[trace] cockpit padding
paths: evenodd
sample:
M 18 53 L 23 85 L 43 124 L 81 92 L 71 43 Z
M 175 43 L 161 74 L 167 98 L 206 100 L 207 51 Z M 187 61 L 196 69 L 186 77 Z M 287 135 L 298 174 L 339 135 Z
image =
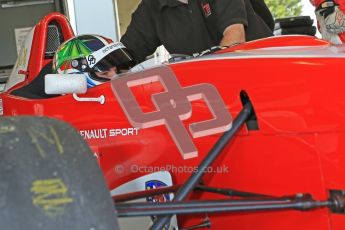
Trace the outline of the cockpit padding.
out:
M 18 89 L 15 90 L 10 93 L 12 95 L 18 96 L 30 99 L 45 99 L 55 97 L 60 95 L 49 95 L 45 93 L 44 88 L 45 90 L 44 82 L 44 78 L 46 74 L 51 74 L 52 72 L 52 62 L 50 62 L 43 67 L 37 77 L 31 82 L 27 85 Z

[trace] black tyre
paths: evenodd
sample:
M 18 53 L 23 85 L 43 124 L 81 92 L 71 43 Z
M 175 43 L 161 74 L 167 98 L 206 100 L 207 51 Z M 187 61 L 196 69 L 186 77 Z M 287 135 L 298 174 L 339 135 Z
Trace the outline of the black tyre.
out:
M 80 230 L 103 230 L 118 229 L 114 207 L 103 177 L 92 152 L 79 134 L 70 126 L 63 122 L 47 118 L 29 117 L 1 117 L 0 123 L 0 229 L 17 230 L 37 230 L 41 229 L 48 230 Z

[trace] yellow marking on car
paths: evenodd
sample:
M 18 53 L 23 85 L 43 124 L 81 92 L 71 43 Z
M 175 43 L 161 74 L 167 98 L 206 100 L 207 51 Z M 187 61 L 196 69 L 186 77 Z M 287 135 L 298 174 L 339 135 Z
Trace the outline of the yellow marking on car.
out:
M 63 154 L 64 153 L 64 149 L 62 144 L 61 143 L 60 139 L 57 133 L 53 127 L 52 126 L 48 127 L 50 128 L 50 132 L 52 133 L 54 140 L 54 142 L 56 146 L 59 153 L 59 154 Z
M 38 141 L 38 140 L 35 134 L 29 129 L 27 129 L 27 131 L 29 135 L 31 138 L 32 143 L 35 144 L 36 148 L 38 152 L 42 158 L 45 158 L 46 154 L 45 152 Z
M 34 134 L 35 134 L 36 137 L 40 137 L 51 144 L 54 144 L 55 142 L 53 138 L 50 138 L 42 132 L 33 128 L 29 128 L 30 131 Z
M 55 130 L 52 126 L 49 126 L 49 130 L 51 134 L 51 136 L 46 135 L 45 133 L 33 128 L 28 128 L 27 131 L 29 134 L 32 140 L 32 143 L 34 143 L 36 147 L 37 150 L 43 159 L 46 155 L 46 154 L 42 145 L 39 140 L 41 139 L 42 140 L 46 143 L 48 144 L 55 145 L 57 150 L 59 154 L 63 154 L 64 153 L 64 149 L 62 144 L 60 138 Z
M 33 193 L 32 199 L 32 203 L 42 209 L 44 214 L 50 217 L 55 217 L 64 214 L 65 210 L 67 204 L 73 203 L 74 199 L 68 196 L 68 189 L 60 177 L 57 179 L 35 180 L 32 184 L 31 189 L 32 195 Z
M 16 129 L 15 128 L 14 126 L 1 126 L 0 129 L 0 134 L 4 134 L 7 133 L 12 132 Z

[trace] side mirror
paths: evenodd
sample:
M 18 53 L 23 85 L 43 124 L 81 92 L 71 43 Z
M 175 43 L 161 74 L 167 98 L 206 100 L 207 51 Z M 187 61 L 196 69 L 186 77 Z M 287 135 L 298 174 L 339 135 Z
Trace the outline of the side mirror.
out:
M 82 94 L 87 92 L 87 81 L 85 76 L 81 74 L 47 74 L 45 77 L 45 93 L 48 94 Z

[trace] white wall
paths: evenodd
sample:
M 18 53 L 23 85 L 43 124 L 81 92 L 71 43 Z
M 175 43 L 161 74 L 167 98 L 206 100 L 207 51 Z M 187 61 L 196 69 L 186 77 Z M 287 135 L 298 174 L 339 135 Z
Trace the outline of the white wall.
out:
M 131 16 L 133 12 L 134 12 L 141 1 L 142 0 L 113 0 L 118 3 L 117 4 L 118 8 L 119 16 L 120 34 L 123 35 L 125 32 L 131 20 Z
M 67 5 L 68 16 L 70 19 L 71 24 L 77 35 L 84 34 L 99 34 L 111 38 L 115 41 L 119 41 L 117 16 L 116 14 L 114 0 L 65 0 Z

